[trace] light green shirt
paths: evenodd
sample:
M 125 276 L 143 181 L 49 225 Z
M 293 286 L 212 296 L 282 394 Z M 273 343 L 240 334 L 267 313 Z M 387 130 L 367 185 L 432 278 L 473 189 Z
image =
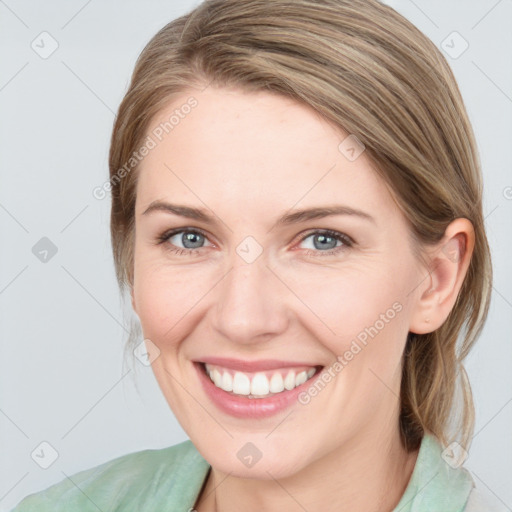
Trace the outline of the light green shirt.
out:
M 193 507 L 211 467 L 199 453 L 191 441 L 186 441 L 164 449 L 138 451 L 122 456 L 92 468 L 77 473 L 42 491 L 28 496 L 22 500 L 12 512 L 189 512 Z M 468 501 L 474 490 L 474 482 L 469 472 L 462 467 L 452 468 L 442 457 L 442 447 L 434 436 L 425 434 L 412 475 L 405 492 L 393 512 L 491 512 L 491 508 L 473 497 Z

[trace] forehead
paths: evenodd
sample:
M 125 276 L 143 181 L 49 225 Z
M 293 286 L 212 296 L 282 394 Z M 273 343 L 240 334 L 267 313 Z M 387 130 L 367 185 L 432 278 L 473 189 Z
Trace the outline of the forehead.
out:
M 234 89 L 217 89 L 209 87 L 204 92 L 186 92 L 176 98 L 153 119 L 147 132 L 154 146 L 143 159 L 139 167 L 140 173 L 137 194 L 137 207 L 139 211 L 156 199 L 176 200 L 196 205 L 222 202 L 224 206 L 255 213 L 263 208 L 278 211 L 298 205 L 302 207 L 339 203 L 360 208 L 364 206 L 381 214 L 394 207 L 390 194 L 363 151 L 355 160 L 348 158 L 343 143 L 350 134 L 332 125 L 309 107 L 282 96 L 265 92 L 249 93 Z

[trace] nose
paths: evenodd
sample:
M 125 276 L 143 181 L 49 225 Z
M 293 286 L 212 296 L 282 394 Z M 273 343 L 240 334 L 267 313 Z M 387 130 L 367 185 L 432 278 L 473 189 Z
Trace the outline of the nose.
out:
M 256 343 L 269 340 L 285 331 L 289 323 L 288 309 L 286 305 L 286 289 L 271 269 L 267 267 L 266 259 L 261 256 L 255 261 L 251 263 L 245 263 L 235 254 L 234 262 L 230 270 L 217 286 L 216 304 L 212 321 L 213 327 L 218 334 L 236 343 L 245 344 Z

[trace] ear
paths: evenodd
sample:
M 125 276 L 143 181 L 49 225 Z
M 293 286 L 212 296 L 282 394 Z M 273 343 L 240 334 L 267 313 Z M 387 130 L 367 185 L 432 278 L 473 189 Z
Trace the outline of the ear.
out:
M 426 276 L 419 287 L 418 296 L 411 318 L 410 332 L 421 334 L 432 332 L 438 328 L 445 322 L 455 303 L 469 266 L 474 247 L 475 239 L 474 230 L 471 222 L 464 218 L 458 218 L 451 222 L 447 228 L 443 237 L 438 244 L 428 251 L 427 258 L 429 265 Z

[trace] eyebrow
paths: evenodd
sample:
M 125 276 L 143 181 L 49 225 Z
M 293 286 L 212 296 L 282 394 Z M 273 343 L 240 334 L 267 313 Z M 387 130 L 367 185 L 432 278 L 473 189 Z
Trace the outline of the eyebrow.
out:
M 329 205 L 320 207 L 313 207 L 284 214 L 275 222 L 275 226 L 284 226 L 335 215 L 340 215 L 355 216 L 376 224 L 376 219 L 366 212 L 346 206 L 338 205 Z M 155 211 L 161 211 L 202 222 L 206 224 L 215 225 L 217 222 L 214 215 L 210 215 L 207 210 L 183 205 L 179 205 L 157 200 L 152 202 L 141 215 L 147 215 Z

